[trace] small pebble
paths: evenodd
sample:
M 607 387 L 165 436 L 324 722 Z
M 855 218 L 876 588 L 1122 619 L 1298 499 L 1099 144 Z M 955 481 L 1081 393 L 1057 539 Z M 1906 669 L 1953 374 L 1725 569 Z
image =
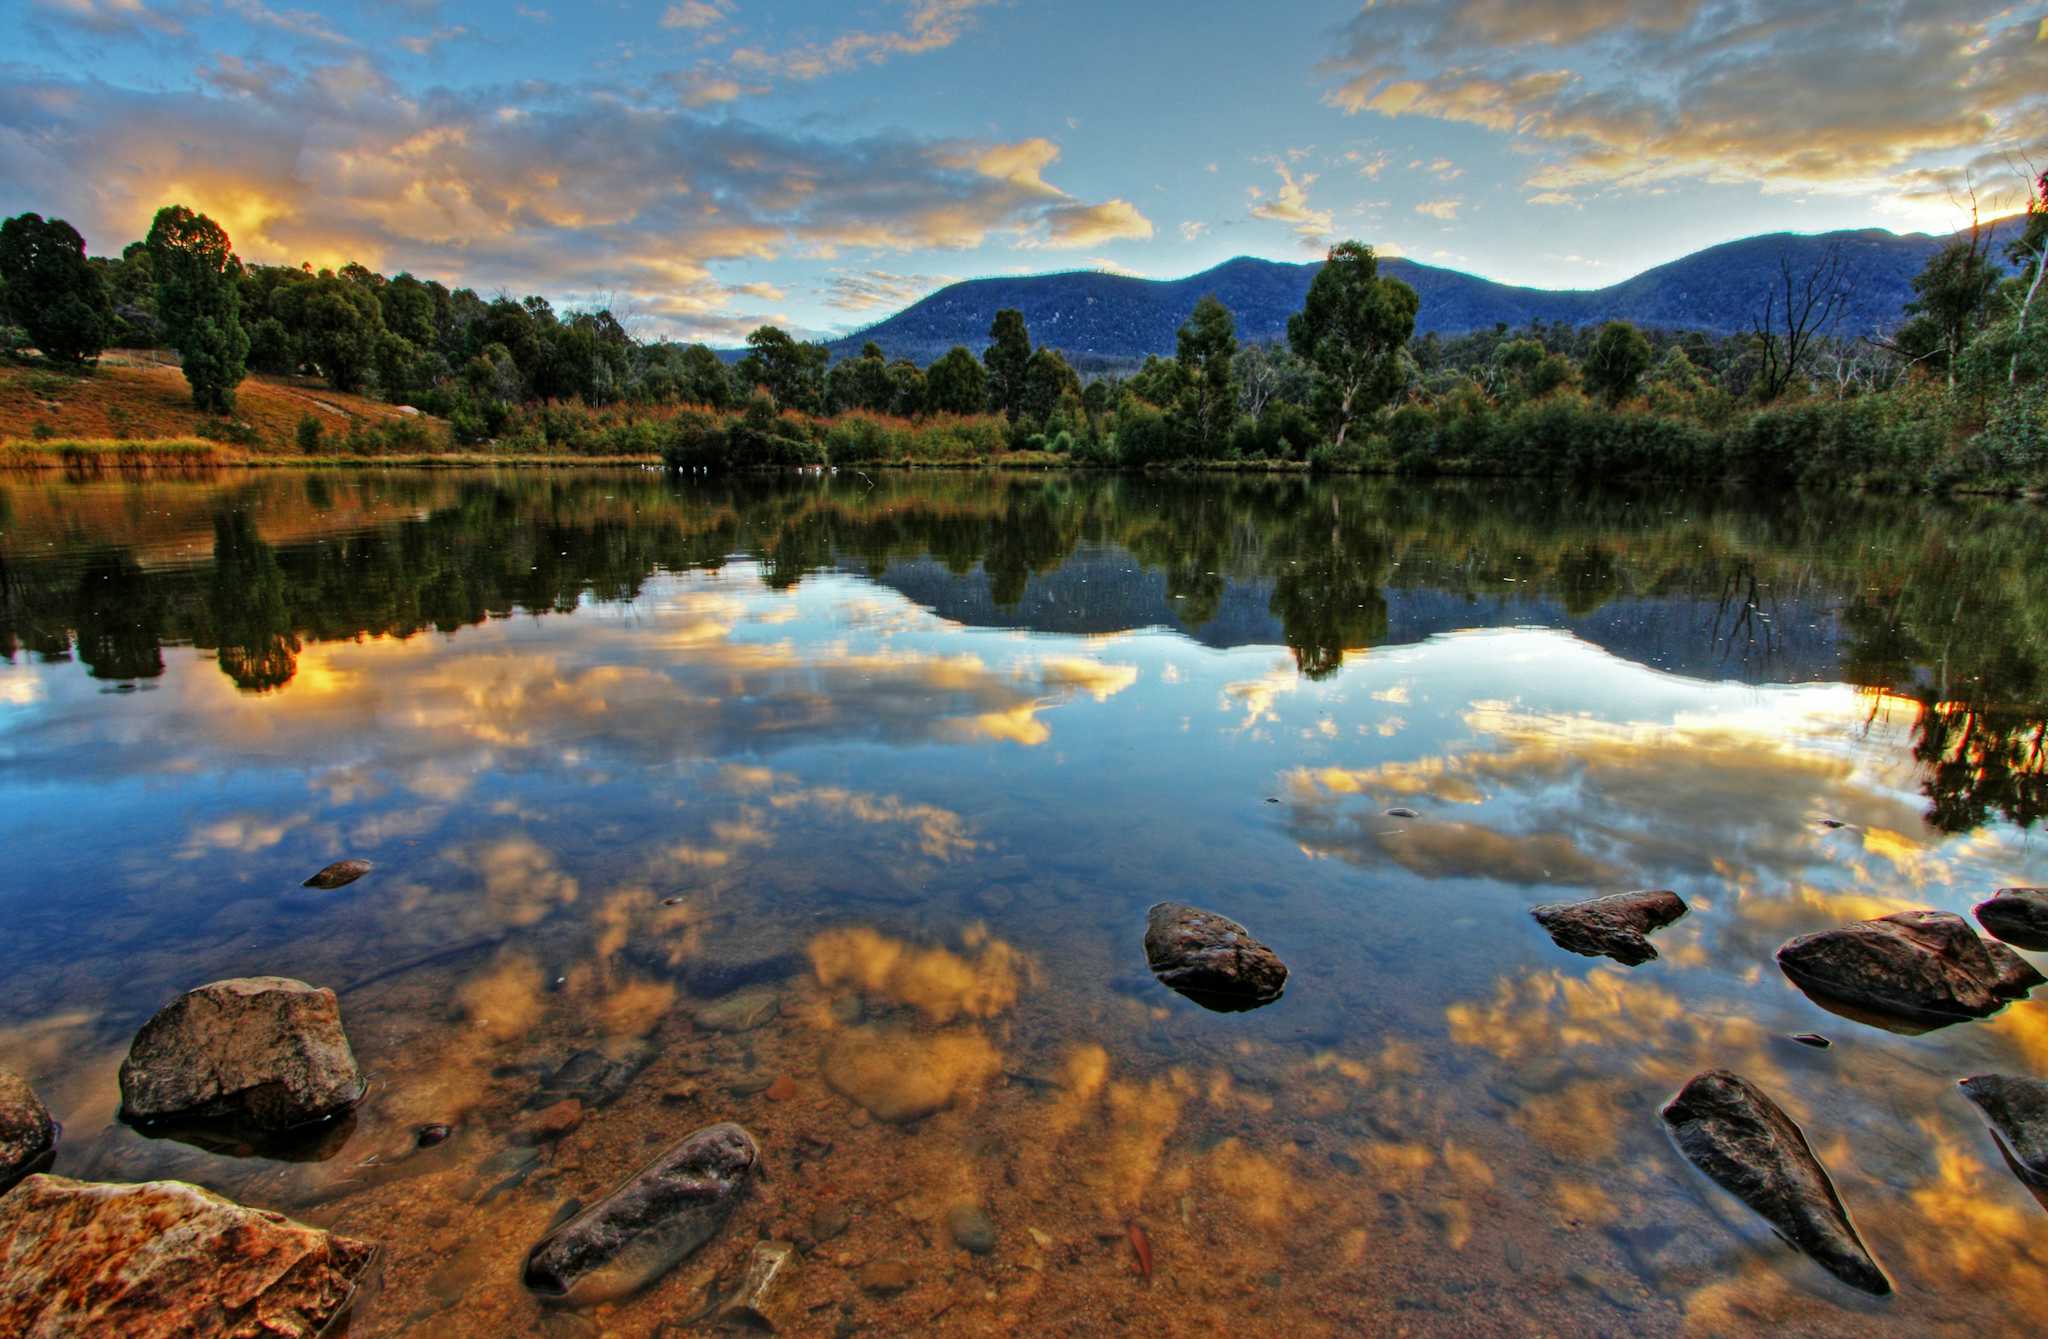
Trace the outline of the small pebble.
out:
M 890 1295 L 905 1291 L 917 1281 L 915 1271 L 908 1262 L 899 1258 L 890 1257 L 871 1261 L 859 1271 L 857 1278 L 860 1288 L 878 1295 Z
M 434 1147 L 446 1141 L 453 1134 L 453 1127 L 446 1124 L 430 1124 L 418 1128 L 415 1133 L 415 1146 L 422 1149 Z
M 521 1122 L 513 1131 L 513 1143 L 536 1144 L 559 1140 L 575 1130 L 582 1122 L 584 1113 L 581 1102 L 575 1098 L 566 1098 L 534 1113 Z
M 1420 817 L 1418 812 L 1410 808 L 1404 807 L 1395 807 L 1385 810 L 1386 816 L 1401 819 L 1411 819 Z
M 847 1230 L 851 1222 L 851 1212 L 842 1204 L 821 1206 L 813 1215 L 810 1221 L 810 1234 L 814 1241 L 821 1243 L 834 1239 Z
M 996 1227 L 984 1208 L 978 1204 L 962 1203 L 952 1206 L 947 1212 L 946 1220 L 949 1234 L 956 1245 L 974 1254 L 989 1254 L 996 1245 Z
M 789 1100 L 797 1095 L 797 1085 L 787 1074 L 776 1078 L 764 1091 L 764 1095 L 768 1100 L 780 1102 Z
M 1818 1049 L 1829 1049 L 1833 1043 L 1826 1037 L 1816 1033 L 1802 1033 L 1793 1035 L 1791 1039 L 1804 1045 Z

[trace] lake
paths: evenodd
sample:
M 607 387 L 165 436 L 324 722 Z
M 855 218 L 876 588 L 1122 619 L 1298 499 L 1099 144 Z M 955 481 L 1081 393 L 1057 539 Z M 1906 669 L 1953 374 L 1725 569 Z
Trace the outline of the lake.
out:
M 2037 1331 L 2048 1300 L 2048 1222 L 1955 1082 L 1983 1072 L 2048 1075 L 2048 993 L 1981 1021 L 1910 1036 L 1825 1009 L 1792 987 L 1771 956 L 1788 936 L 1911 907 L 1963 912 L 2001 886 L 2048 883 L 2037 823 L 2048 800 L 2048 575 L 2040 510 L 2019 504 L 1258 479 L 854 474 L 738 484 L 644 472 L 369 473 L 248 473 L 153 481 L 0 480 L 0 1063 L 27 1074 L 65 1125 L 56 1171 L 96 1179 L 180 1178 L 382 1244 L 385 1258 L 352 1335 L 656 1334 L 700 1312 L 761 1238 L 798 1241 L 797 1333 L 1989 1336 Z M 194 985 L 265 973 L 332 987 L 372 1089 L 348 1123 L 292 1150 L 148 1139 L 117 1120 L 116 1070 L 141 1022 Z M 521 1260 L 568 1200 L 592 1201 L 678 1136 L 728 1118 L 756 1135 L 769 1173 L 718 1238 L 639 1297 L 593 1312 L 542 1313 L 520 1285 Z M 1897 1294 L 1877 1300 L 1841 1285 L 1683 1160 L 1657 1111 L 1692 1074 L 1718 1067 L 1749 1077 L 1797 1119 Z M 1143 950 L 1147 907 L 1170 898 L 1236 918 L 1289 965 L 1285 996 L 1250 1012 L 1212 1012 L 1156 983 Z M 1528 915 L 1531 905 L 1635 888 L 1672 888 L 1692 907 L 1638 967 L 1566 953 Z M 299 885 L 344 856 L 374 868 L 335 892 Z M 993 1250 L 957 1247 L 961 1205 L 985 1215 Z

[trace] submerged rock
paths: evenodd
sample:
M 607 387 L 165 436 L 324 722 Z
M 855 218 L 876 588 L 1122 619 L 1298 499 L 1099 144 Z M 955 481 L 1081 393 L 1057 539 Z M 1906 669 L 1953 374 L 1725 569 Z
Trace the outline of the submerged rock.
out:
M 1977 904 L 1974 910 L 1977 919 L 1990 934 L 2007 943 L 2033 951 L 2048 951 L 2048 889 L 2032 888 L 2007 888 L 1998 890 L 1992 898 Z
M 371 862 L 359 859 L 346 859 L 328 865 L 303 882 L 303 887 L 321 890 L 332 890 L 351 884 L 365 875 L 373 868 Z
M 735 1033 L 753 1030 L 776 1017 L 779 1012 L 779 998 L 774 988 L 755 985 L 698 1008 L 692 1016 L 698 1025 L 712 1031 Z
M 721 1123 L 698 1130 L 669 1148 L 606 1196 L 542 1238 L 530 1251 L 522 1274 L 525 1285 L 544 1300 L 578 1306 L 616 1299 L 637 1291 L 692 1254 L 722 1228 L 745 1191 L 758 1164 L 759 1150 L 751 1135 L 735 1123 Z
M 933 1114 L 951 1104 L 957 1085 L 956 1077 L 943 1065 L 935 1064 L 932 1052 L 915 1038 L 887 1033 L 851 1030 L 839 1039 L 825 1057 L 820 1070 L 828 1086 L 876 1118 L 892 1124 L 909 1124 Z
M 774 1332 L 784 1329 L 797 1319 L 792 1279 L 796 1271 L 797 1257 L 794 1245 L 787 1241 L 756 1242 L 749 1256 L 746 1270 L 735 1292 L 718 1308 L 717 1318 L 721 1323 Z
M 1689 909 L 1680 897 L 1671 890 L 1645 890 L 1608 895 L 1574 903 L 1547 904 L 1533 908 L 1531 914 L 1559 947 L 1584 956 L 1605 956 L 1630 966 L 1656 959 L 1659 954 L 1646 935 L 1683 917 Z
M 2022 962 L 2016 970 L 2007 949 L 1997 954 L 1957 914 L 1935 911 L 1909 911 L 1795 937 L 1781 946 L 1776 955 L 1781 968 L 1801 990 L 1859 1008 L 1933 1025 L 1989 1016 L 2009 1000 L 2023 996 L 2041 978 Z
M 25 1080 L 10 1070 L 0 1067 L 0 1195 L 27 1176 L 43 1169 L 53 1160 L 59 1129 L 47 1109 Z
M 1798 1126 L 1766 1095 L 1743 1078 L 1725 1071 L 1711 1071 L 1695 1076 L 1661 1112 L 1681 1152 L 1708 1177 L 1765 1218 L 1779 1234 L 1847 1284 L 1874 1295 L 1889 1295 L 1892 1286 L 1856 1233 L 1825 1170 L 1812 1153 Z
M 1226 917 L 1179 903 L 1161 902 L 1149 909 L 1145 946 L 1149 966 L 1161 982 L 1209 1008 L 1225 1011 L 1255 1008 L 1277 999 L 1283 992 L 1289 971 L 1273 950 L 1256 940 L 1244 926 Z
M 987 1254 L 995 1249 L 998 1234 L 995 1225 L 985 1208 L 978 1203 L 964 1202 L 952 1206 L 946 1213 L 946 1223 L 949 1235 L 956 1246 L 974 1254 Z
M 807 970 L 810 960 L 802 954 L 790 951 L 750 956 L 729 952 L 690 959 L 683 968 L 683 982 L 690 993 L 701 998 L 718 997 L 751 986 L 777 983 Z
M 282 977 L 253 977 L 216 982 L 188 992 L 155 1014 L 138 1033 L 119 1072 L 124 1117 L 137 1122 L 230 1122 L 257 1131 L 276 1132 L 318 1121 L 345 1111 L 361 1098 L 366 1087 L 343 1029 L 335 992 Z
M 0 1334 L 43 1337 L 102 1335 L 138 1339 L 202 1336 L 221 1339 L 307 1339 L 334 1332 L 376 1250 L 370 1244 L 299 1224 L 279 1214 L 249 1208 L 180 1181 L 114 1185 L 36 1174 L 0 1199 Z
M 1998 1075 L 1978 1075 L 1959 1081 L 1964 1094 L 1982 1111 L 2019 1175 L 2033 1187 L 2048 1191 L 2048 1083 L 2029 1078 Z

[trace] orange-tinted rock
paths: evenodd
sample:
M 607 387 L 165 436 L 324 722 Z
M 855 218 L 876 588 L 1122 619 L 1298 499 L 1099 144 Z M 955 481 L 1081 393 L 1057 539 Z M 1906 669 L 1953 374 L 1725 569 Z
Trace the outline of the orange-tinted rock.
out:
M 30 1174 L 48 1165 L 54 1153 L 58 1129 L 46 1108 L 24 1079 L 7 1069 L 0 1067 L 0 1194 Z
M 179 1181 L 123 1185 L 88 1183 L 45 1174 L 32 1176 L 0 1199 L 0 1334 L 33 1339 L 309 1339 L 326 1331 L 353 1301 L 355 1284 L 376 1254 L 373 1246 L 244 1206 Z
M 1179 903 L 1163 902 L 1150 907 L 1144 944 L 1150 968 L 1162 983 L 1213 1010 L 1239 1010 L 1253 1008 L 1279 998 L 1288 979 L 1288 970 L 1274 951 L 1253 937 L 1244 926 L 1226 917 Z
M 777 1078 L 765 1091 L 764 1095 L 770 1100 L 779 1102 L 788 1100 L 796 1096 L 798 1089 L 794 1081 L 787 1074 Z
M 536 1144 L 559 1140 L 579 1127 L 584 1117 L 584 1110 L 580 1100 L 573 1098 L 567 1098 L 536 1111 L 521 1121 L 514 1133 L 515 1143 Z
M 119 1074 L 124 1116 L 136 1122 L 230 1121 L 262 1132 L 285 1130 L 333 1116 L 355 1104 L 366 1088 L 342 1026 L 335 992 L 287 978 L 257 977 L 215 982 L 187 993 L 158 1012 L 138 1033 Z
M 1932 910 L 1903 912 L 1796 937 L 1782 945 L 1775 956 L 1788 977 L 1803 990 L 1841 1003 L 1918 1023 L 1938 1025 L 1990 1015 L 2040 982 L 2038 974 L 2009 950 L 1981 939 L 1960 916 Z

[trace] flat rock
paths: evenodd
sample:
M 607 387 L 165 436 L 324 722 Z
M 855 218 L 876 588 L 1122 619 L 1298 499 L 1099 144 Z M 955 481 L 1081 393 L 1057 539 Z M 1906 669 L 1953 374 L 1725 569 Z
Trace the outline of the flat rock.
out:
M 722 1228 L 751 1182 L 759 1161 L 759 1150 L 750 1133 L 730 1122 L 705 1127 L 677 1142 L 605 1196 L 544 1236 L 529 1252 L 522 1275 L 526 1287 L 548 1302 L 581 1306 L 622 1298 L 643 1288 L 696 1251 Z
M 44 1169 L 53 1158 L 59 1130 L 47 1109 L 23 1078 L 8 1069 L 0 1068 L 0 1195 L 30 1174 Z
M 1530 913 L 1560 947 L 1583 956 L 1605 956 L 1630 966 L 1656 959 L 1659 954 L 1646 935 L 1683 917 L 1689 909 L 1680 897 L 1671 890 L 1645 890 L 1608 895 L 1574 903 L 1547 904 L 1535 907 Z
M 303 882 L 302 887 L 324 890 L 332 890 L 351 884 L 370 872 L 373 867 L 370 861 L 358 859 L 346 859 L 328 865 Z
M 580 1126 L 585 1115 L 582 1103 L 571 1096 L 530 1113 L 515 1126 L 512 1135 L 512 1142 L 524 1145 L 534 1145 L 555 1142 L 565 1137 Z
M 246 1207 L 181 1181 L 104 1185 L 44 1174 L 31 1176 L 0 1200 L 0 1334 L 28 1339 L 82 1339 L 91 1335 L 132 1339 L 308 1339 L 330 1332 L 354 1298 L 356 1284 L 376 1254 L 371 1244 L 300 1224 L 281 1215 Z
M 774 1332 L 784 1331 L 800 1320 L 792 1281 L 797 1268 L 797 1254 L 793 1244 L 785 1241 L 756 1242 L 750 1253 L 746 1269 L 736 1290 L 718 1309 L 717 1318 L 721 1323 Z
M 281 1131 L 339 1114 L 360 1099 L 366 1087 L 344 1032 L 335 992 L 287 978 L 259 977 L 218 981 L 187 993 L 160 1010 L 138 1033 L 119 1072 L 124 1115 L 134 1122 L 230 1122 L 259 1131 Z
M 1756 1211 L 1784 1238 L 1847 1284 L 1874 1295 L 1889 1295 L 1892 1286 L 1857 1235 L 1826 1171 L 1813 1155 L 1799 1128 L 1768 1096 L 1747 1081 L 1727 1071 L 1708 1071 L 1692 1078 L 1661 1114 L 1682 1153 L 1713 1181 Z
M 1940 911 L 1909 911 L 1795 937 L 1779 948 L 1776 959 L 1789 978 L 1806 992 L 1881 1014 L 1934 1025 L 1988 1016 L 2030 988 L 2025 976 L 2033 971 L 2022 962 L 2014 969 L 2011 953 L 1980 938 L 1960 916 Z
M 862 1289 L 873 1294 L 886 1296 L 903 1292 L 915 1284 L 917 1276 L 913 1267 L 902 1258 L 888 1257 L 867 1262 L 858 1272 L 857 1281 Z
M 2048 951 L 2048 889 L 2032 888 L 2008 888 L 1998 890 L 1992 898 L 1975 905 L 1974 914 L 1985 930 L 2001 941 L 2032 951 Z
M 991 1076 L 1000 1059 L 981 1047 L 953 1047 L 944 1039 L 928 1039 L 912 1034 L 860 1029 L 844 1032 L 825 1056 L 820 1070 L 827 1086 L 882 1122 L 907 1125 L 948 1107 L 963 1085 Z
M 700 1026 L 713 1031 L 733 1033 L 753 1030 L 776 1017 L 779 1012 L 779 999 L 776 991 L 769 987 L 757 986 L 742 990 L 700 1007 L 693 1014 L 694 1021 Z
M 1980 1075 L 1961 1080 L 1959 1085 L 1966 1096 L 1982 1111 L 2019 1175 L 2033 1187 L 2048 1191 L 2048 1082 L 2022 1077 L 1998 1075 Z
M 1255 939 L 1244 926 L 1221 915 L 1178 903 L 1162 902 L 1150 907 L 1144 944 L 1150 968 L 1162 983 L 1209 1008 L 1225 1011 L 1254 1008 L 1278 999 L 1284 989 L 1289 971 L 1272 949 Z

